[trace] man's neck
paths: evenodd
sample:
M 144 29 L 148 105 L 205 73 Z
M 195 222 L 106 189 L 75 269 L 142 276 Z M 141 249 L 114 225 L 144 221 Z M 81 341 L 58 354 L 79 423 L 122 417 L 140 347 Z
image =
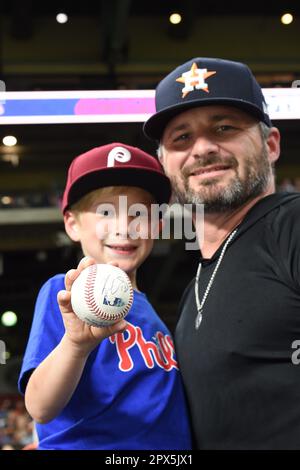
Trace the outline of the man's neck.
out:
M 205 207 L 204 210 L 204 226 L 195 228 L 198 235 L 199 240 L 204 239 L 200 247 L 202 255 L 202 257 L 207 259 L 211 258 L 223 242 L 229 235 L 242 221 L 251 208 L 261 199 L 273 192 L 274 191 L 267 191 L 236 209 L 231 212 L 219 213 L 205 214 Z M 201 237 L 197 230 L 204 230 Z

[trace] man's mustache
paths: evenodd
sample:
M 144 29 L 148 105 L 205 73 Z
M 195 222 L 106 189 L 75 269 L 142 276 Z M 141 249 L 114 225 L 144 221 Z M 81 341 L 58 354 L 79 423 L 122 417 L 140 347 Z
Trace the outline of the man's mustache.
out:
M 235 157 L 231 156 L 226 157 L 225 159 L 218 156 L 206 156 L 204 157 L 199 157 L 196 162 L 192 165 L 187 166 L 182 170 L 182 174 L 184 178 L 188 177 L 193 173 L 199 170 L 202 170 L 209 166 L 214 165 L 219 165 L 224 166 L 230 168 L 235 168 L 239 165 Z

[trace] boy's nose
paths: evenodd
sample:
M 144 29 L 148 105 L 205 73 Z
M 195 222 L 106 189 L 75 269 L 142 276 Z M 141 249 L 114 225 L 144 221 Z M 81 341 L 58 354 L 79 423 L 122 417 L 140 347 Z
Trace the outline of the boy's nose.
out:
M 130 217 L 126 214 L 119 214 L 117 218 L 116 229 L 116 235 L 122 238 L 126 238 L 128 237 L 129 227 L 130 222 L 132 218 Z

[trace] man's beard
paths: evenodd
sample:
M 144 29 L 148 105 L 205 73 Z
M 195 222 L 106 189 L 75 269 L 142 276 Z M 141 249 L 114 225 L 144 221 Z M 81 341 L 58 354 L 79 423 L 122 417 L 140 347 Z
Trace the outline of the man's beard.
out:
M 189 174 L 199 168 L 204 168 L 209 165 L 225 164 L 219 158 L 211 157 L 205 159 L 205 164 L 198 164 L 191 168 L 184 170 L 181 176 L 184 184 L 184 190 L 180 189 L 177 177 L 170 177 L 176 201 L 182 204 L 204 204 L 204 209 L 206 213 L 215 213 L 226 212 L 234 210 L 263 193 L 269 184 L 272 173 L 272 169 L 268 159 L 267 149 L 264 146 L 260 154 L 255 157 L 249 155 L 244 161 L 244 175 L 243 180 L 237 173 L 225 187 L 218 185 L 219 178 L 211 178 L 201 183 L 198 191 L 189 187 Z M 237 167 L 237 160 L 233 157 L 229 157 L 226 161 L 225 165 L 229 165 L 233 172 Z

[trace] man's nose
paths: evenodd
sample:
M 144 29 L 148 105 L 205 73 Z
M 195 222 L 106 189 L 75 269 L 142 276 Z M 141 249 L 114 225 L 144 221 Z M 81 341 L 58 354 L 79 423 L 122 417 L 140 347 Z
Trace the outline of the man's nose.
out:
M 191 156 L 195 158 L 196 159 L 200 157 L 215 154 L 219 152 L 219 147 L 217 143 L 212 137 L 205 135 L 200 135 L 202 136 L 197 136 L 197 137 L 194 142 L 191 154 Z

